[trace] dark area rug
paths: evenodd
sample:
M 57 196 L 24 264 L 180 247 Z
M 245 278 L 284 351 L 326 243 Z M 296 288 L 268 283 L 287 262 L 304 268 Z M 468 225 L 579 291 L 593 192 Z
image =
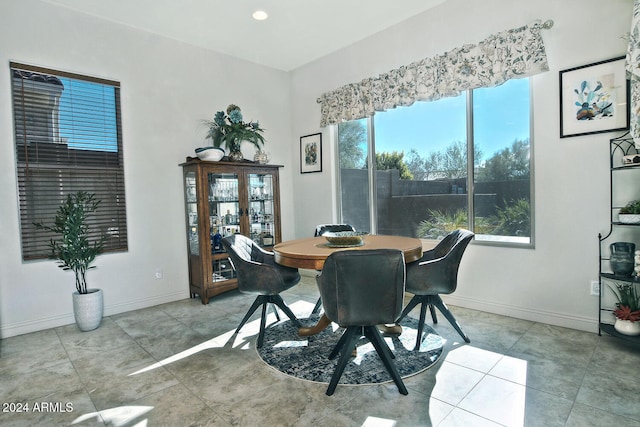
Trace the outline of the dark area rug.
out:
M 329 384 L 339 357 L 329 361 L 328 356 L 345 330 L 333 324 L 317 335 L 309 337 L 298 336 L 296 327 L 287 319 L 268 327 L 265 332 L 263 347 L 257 350 L 260 357 L 266 364 L 288 375 L 301 379 Z M 400 374 L 404 378 L 422 372 L 434 364 L 441 355 L 445 340 L 425 323 L 422 342 L 419 351 L 413 351 L 416 340 L 418 321 L 409 316 L 402 320 L 403 333 L 399 336 L 383 336 L 396 357 L 394 361 Z M 384 383 L 392 380 L 374 348 L 366 338 L 362 338 L 357 345 L 357 356 L 351 358 L 341 378 L 339 383 L 359 385 Z M 314 316 L 299 320 L 306 326 L 313 326 L 317 321 L 319 316 Z

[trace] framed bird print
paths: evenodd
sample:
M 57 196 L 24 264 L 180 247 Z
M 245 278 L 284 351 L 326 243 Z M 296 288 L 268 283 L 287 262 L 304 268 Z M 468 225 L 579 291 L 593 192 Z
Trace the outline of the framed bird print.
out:
M 560 137 L 562 138 L 629 129 L 629 82 L 626 78 L 624 56 L 560 71 Z

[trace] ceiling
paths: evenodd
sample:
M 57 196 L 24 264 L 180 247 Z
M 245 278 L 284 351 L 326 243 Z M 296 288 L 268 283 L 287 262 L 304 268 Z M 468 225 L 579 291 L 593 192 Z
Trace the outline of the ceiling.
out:
M 442 0 L 404 0 L 400 2 L 385 0 L 152 0 L 42 0 L 48 3 L 63 7 L 135 28 L 281 70 L 289 71 L 372 35 L 446 1 Z M 265 10 L 270 15 L 266 21 L 256 21 L 251 16 L 256 9 Z

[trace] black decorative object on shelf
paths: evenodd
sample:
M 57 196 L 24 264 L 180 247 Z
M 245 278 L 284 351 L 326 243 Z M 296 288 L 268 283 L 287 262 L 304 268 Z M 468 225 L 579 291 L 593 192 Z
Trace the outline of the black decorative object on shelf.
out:
M 615 242 L 610 245 L 610 265 L 612 270 L 615 275 L 626 277 L 630 277 L 634 271 L 634 260 L 635 244 L 628 242 Z

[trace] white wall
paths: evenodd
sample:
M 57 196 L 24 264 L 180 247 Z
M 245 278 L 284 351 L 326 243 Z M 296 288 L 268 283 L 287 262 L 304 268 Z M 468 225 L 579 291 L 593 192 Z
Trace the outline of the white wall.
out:
M 23 263 L 21 259 L 10 88 L 9 60 L 121 81 L 126 194 L 129 236 L 129 252 L 103 255 L 97 258 L 97 268 L 88 273 L 89 286 L 102 288 L 105 293 L 105 315 L 188 297 L 185 226 L 180 163 L 198 147 L 206 144 L 202 122 L 231 103 L 239 104 L 248 118 L 259 119 L 266 131 L 267 149 L 272 155 L 272 163 L 285 165 L 281 171 L 283 224 L 293 224 L 292 177 L 298 168 L 297 155 L 291 154 L 290 101 L 288 74 L 91 17 L 35 0 L 4 0 L 0 5 L 0 199 L 0 331 L 5 337 L 73 322 L 71 294 L 74 289 L 73 274 L 59 270 L 53 261 Z M 155 280 L 155 270 L 163 269 L 164 279 Z M 244 146 L 245 157 L 253 158 L 253 149 Z M 292 233 L 285 227 L 284 238 L 293 238 Z
M 431 57 L 467 43 L 476 43 L 493 33 L 527 24 L 536 19 L 555 21 L 553 29 L 542 31 L 551 71 L 532 78 L 533 87 L 535 186 L 535 249 L 518 249 L 471 245 L 463 260 L 458 291 L 447 300 L 453 304 L 585 330 L 597 331 L 597 298 L 589 295 L 590 281 L 597 279 L 598 233 L 608 231 L 608 140 L 620 133 L 613 133 L 559 139 L 558 71 L 624 55 L 627 42 L 622 38 L 630 29 L 632 0 L 563 0 L 542 0 L 535 2 L 520 0 L 449 0 L 440 6 L 333 54 L 293 71 L 291 77 L 294 136 L 322 131 L 318 126 L 320 115 L 316 100 L 323 92 L 372 76 L 425 57 Z M 334 186 L 336 173 L 332 158 L 335 149 L 328 130 L 323 128 L 324 173 L 302 175 L 294 183 L 296 236 L 309 235 L 317 223 L 335 220 Z

